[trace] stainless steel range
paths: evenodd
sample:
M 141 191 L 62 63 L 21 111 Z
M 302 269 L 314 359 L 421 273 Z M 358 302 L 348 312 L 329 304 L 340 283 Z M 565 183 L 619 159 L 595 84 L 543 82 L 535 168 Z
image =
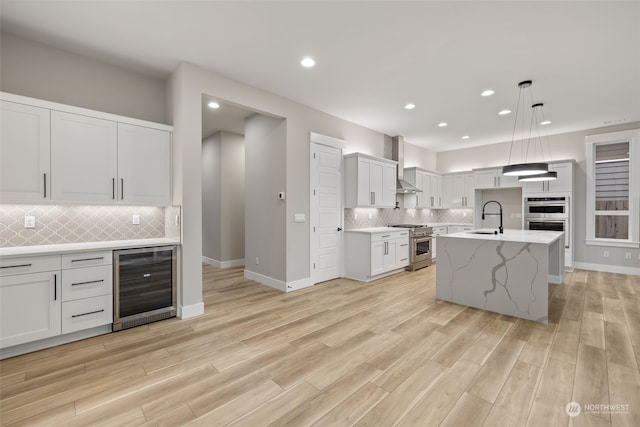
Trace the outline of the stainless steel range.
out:
M 407 224 L 398 224 L 389 226 L 394 227 L 405 228 L 409 229 L 410 251 L 410 264 L 406 269 L 410 271 L 414 271 L 431 265 L 432 259 L 432 240 L 433 228 L 425 225 Z

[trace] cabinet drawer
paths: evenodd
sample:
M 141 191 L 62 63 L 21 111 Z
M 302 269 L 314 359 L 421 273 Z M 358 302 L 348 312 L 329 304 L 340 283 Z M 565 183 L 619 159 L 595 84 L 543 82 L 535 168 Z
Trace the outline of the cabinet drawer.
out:
M 113 303 L 111 295 L 100 296 L 62 303 L 62 333 L 64 334 L 113 323 L 112 306 Z
M 105 265 L 103 266 L 94 267 L 71 269 L 62 271 L 62 302 L 104 295 L 112 294 L 112 265 Z
M 403 231 L 394 231 L 390 232 L 380 233 L 371 234 L 371 242 L 386 241 L 394 239 L 403 238 L 408 238 L 409 233 L 408 229 Z
M 0 276 L 9 276 L 21 274 L 33 273 L 51 271 L 60 270 L 61 266 L 61 262 L 60 255 L 52 255 L 48 256 L 38 256 L 11 258 L 0 258 Z
M 68 254 L 62 255 L 62 269 L 68 269 L 104 265 L 112 265 L 112 251 L 108 250 L 106 251 L 97 251 Z
M 404 267 L 409 265 L 409 247 L 408 240 L 403 239 L 398 241 L 398 251 L 397 256 L 399 267 Z

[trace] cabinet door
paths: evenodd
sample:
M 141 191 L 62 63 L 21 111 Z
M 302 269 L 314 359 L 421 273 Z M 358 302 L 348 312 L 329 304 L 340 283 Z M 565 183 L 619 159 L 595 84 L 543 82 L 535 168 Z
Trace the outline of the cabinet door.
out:
M 157 205 L 169 205 L 171 201 L 171 134 L 165 131 L 126 124 L 118 123 L 118 200 L 128 203 L 133 203 Z
M 496 170 L 493 169 L 489 170 L 476 171 L 475 174 L 476 188 L 495 188 L 497 185 L 497 177 Z
M 523 182 L 522 185 L 523 190 L 523 194 L 540 193 L 545 192 L 546 188 L 546 182 L 542 181 L 544 182 Z
M 416 193 L 417 204 L 416 208 L 427 208 L 431 207 L 431 187 L 430 189 L 431 182 L 430 180 L 431 176 L 427 174 L 420 172 L 416 172 L 416 187 L 422 191 Z
M 464 175 L 465 179 L 464 180 L 464 191 L 463 195 L 464 197 L 464 201 L 463 205 L 467 208 L 474 208 L 475 200 L 475 178 L 473 173 L 469 173 Z
M 394 207 L 396 199 L 396 190 L 397 176 L 396 165 L 392 164 L 384 163 L 382 165 L 383 170 L 382 189 L 380 200 L 376 193 L 376 205 L 383 207 Z
M 0 120 L 1 124 L 0 145 L 0 197 L 3 202 L 39 202 L 50 199 L 50 110 L 10 102 L 2 101 L 0 105 Z
M 117 123 L 110 121 L 73 114 L 51 111 L 51 144 L 52 198 L 58 201 L 72 201 L 107 202 L 114 201 L 116 196 L 117 160 Z
M 507 188 L 522 187 L 522 183 L 519 181 L 517 176 L 508 176 L 502 175 L 501 169 L 496 170 L 497 182 L 497 186 L 503 188 Z
M 359 158 L 357 161 L 357 201 L 357 206 L 365 206 L 373 204 L 373 199 L 371 185 L 372 164 L 371 160 Z
M 450 207 L 459 208 L 464 207 L 465 187 L 465 175 L 453 175 L 453 189 L 451 193 L 451 203 Z
M 382 204 L 383 194 L 383 177 L 384 175 L 383 164 L 379 162 L 371 162 L 370 167 L 369 188 L 372 195 L 372 205 L 376 206 Z
M 554 164 L 550 165 L 549 170 L 557 172 L 557 179 L 553 181 L 547 181 L 547 188 L 549 192 L 572 192 L 573 188 L 573 165 L 570 161 L 566 163 L 562 163 Z
M 51 272 L 46 272 L 3 277 L 0 283 L 0 348 L 8 347 L 54 336 L 61 334 L 61 302 L 59 274 Z
M 431 194 L 433 197 L 433 207 L 445 207 L 443 193 L 443 180 L 442 176 L 438 175 L 431 175 Z
M 386 242 L 387 246 L 387 250 L 384 256 L 384 268 L 385 272 L 393 270 L 399 268 L 399 259 L 398 255 L 399 245 L 398 238 L 393 240 L 389 240 Z
M 379 241 L 371 244 L 371 277 L 385 272 L 386 241 Z

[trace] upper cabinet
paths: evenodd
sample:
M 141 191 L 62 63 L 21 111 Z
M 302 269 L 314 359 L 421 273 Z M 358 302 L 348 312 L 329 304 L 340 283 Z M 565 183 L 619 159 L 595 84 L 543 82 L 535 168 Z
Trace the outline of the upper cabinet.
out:
M 117 122 L 56 111 L 51 111 L 51 136 L 52 158 L 51 164 L 52 176 L 52 199 L 59 202 L 83 201 L 88 202 L 110 202 L 116 200 L 116 189 L 118 150 Z
M 50 200 L 51 196 L 50 149 L 50 111 L 46 109 L 12 102 L 0 101 L 0 120 L 1 124 L 0 145 L 0 199 L 3 203 L 10 202 L 41 202 Z
M 378 158 L 359 153 L 355 153 L 344 156 L 345 184 L 345 208 L 368 207 L 380 208 L 387 207 L 395 207 L 396 185 L 396 172 L 397 162 L 390 160 Z
M 522 187 L 522 183 L 519 182 L 517 176 L 508 176 L 502 175 L 502 168 L 492 168 L 490 169 L 474 170 L 475 178 L 475 188 L 479 189 L 502 188 Z
M 444 201 L 442 195 L 442 176 L 414 167 L 404 169 L 404 179 L 408 182 L 412 184 L 421 191 L 414 194 L 409 194 L 405 195 L 405 207 L 416 208 L 439 208 L 444 207 Z
M 466 173 L 447 175 L 444 178 L 446 182 L 443 186 L 445 197 L 447 200 L 447 207 L 452 208 L 474 208 L 475 176 L 473 172 L 469 173 Z
M 170 204 L 171 200 L 171 134 L 167 131 L 126 124 L 118 123 L 118 189 L 119 201 L 129 203 L 159 205 Z
M 549 170 L 557 172 L 557 179 L 552 181 L 532 182 L 527 182 L 523 183 L 523 194 L 550 193 L 571 193 L 573 190 L 573 185 L 574 163 L 571 161 L 555 163 L 549 164 Z
M 29 203 L 46 202 L 77 204 L 126 204 L 171 205 L 171 136 L 170 127 L 83 109 L 3 93 L 2 98 L 17 98 L 20 102 L 2 101 L 2 139 L 0 143 L 1 164 L 0 197 L 3 202 Z M 31 101 L 35 106 L 27 105 Z

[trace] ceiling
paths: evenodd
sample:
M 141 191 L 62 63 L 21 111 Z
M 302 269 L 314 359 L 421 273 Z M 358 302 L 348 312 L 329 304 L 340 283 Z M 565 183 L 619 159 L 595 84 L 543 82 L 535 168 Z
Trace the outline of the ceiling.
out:
M 184 60 L 219 74 L 271 92 L 389 135 L 404 135 L 406 141 L 436 151 L 442 151 L 511 140 L 515 114 L 498 117 L 497 112 L 505 107 L 515 112 L 518 94 L 517 82 L 532 79 L 533 102 L 544 102 L 544 116 L 553 122 L 542 131 L 551 134 L 595 128 L 618 123 L 640 121 L 640 1 L 509 1 L 406 1 L 301 1 L 297 2 L 245 1 L 46 1 L 2 0 L 0 25 L 4 31 L 165 79 Z M 317 65 L 309 70 L 299 65 L 304 55 L 314 56 Z M 484 89 L 494 89 L 494 96 L 480 97 Z M 402 107 L 411 102 L 418 106 L 409 112 Z M 444 120 L 446 127 L 436 126 Z
M 222 102 L 215 98 L 207 95 L 202 95 L 202 133 L 203 139 L 219 131 L 224 131 L 244 135 L 245 120 L 256 113 L 254 111 L 231 104 Z M 208 103 L 213 101 L 218 104 L 220 108 L 213 109 L 208 106 Z

